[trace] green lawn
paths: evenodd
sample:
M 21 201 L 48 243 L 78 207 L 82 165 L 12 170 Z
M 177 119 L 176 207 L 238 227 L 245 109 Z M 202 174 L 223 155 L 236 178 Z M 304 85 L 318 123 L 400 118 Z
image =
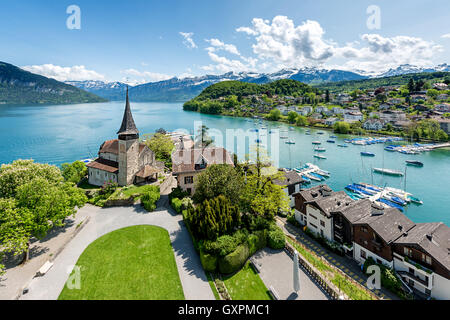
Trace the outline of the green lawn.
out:
M 135 186 L 133 185 L 122 189 L 122 193 L 126 198 L 131 196 L 135 194 L 139 194 L 141 195 L 144 193 L 149 191 L 152 187 L 153 186 L 147 185 L 139 186 Z
M 81 267 L 81 288 L 70 290 L 66 285 L 59 296 L 60 300 L 167 300 L 184 300 L 184 295 L 168 233 L 165 229 L 153 226 L 134 226 L 112 232 L 98 239 L 88 246 L 78 260 L 77 265 Z
M 227 288 L 227 289 L 233 300 L 272 300 L 268 290 L 258 275 L 248 262 L 240 271 L 233 275 L 224 277 L 224 282 Z

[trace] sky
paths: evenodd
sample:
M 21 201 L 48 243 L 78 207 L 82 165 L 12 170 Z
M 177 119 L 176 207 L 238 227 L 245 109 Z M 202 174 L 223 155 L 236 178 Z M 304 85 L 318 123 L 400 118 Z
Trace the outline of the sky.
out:
M 446 0 L 356 0 L 224 0 L 220 1 L 202 0 L 120 0 L 57 0 L 0 0 L 0 60 L 61 81 L 83 80 L 121 81 L 134 84 L 209 74 L 221 74 L 227 72 L 274 72 L 284 68 L 315 67 L 365 72 L 371 74 L 380 73 L 404 64 L 427 67 L 450 62 L 450 1 Z

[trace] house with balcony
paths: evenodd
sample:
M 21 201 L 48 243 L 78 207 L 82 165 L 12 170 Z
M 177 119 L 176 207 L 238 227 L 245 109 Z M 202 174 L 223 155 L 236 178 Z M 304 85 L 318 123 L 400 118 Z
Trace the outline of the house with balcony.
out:
M 378 114 L 380 119 L 386 121 L 384 122 L 389 122 L 404 121 L 407 119 L 406 114 L 405 112 L 398 110 L 387 110 Z
M 295 195 L 295 209 L 300 213 L 297 214 L 299 222 L 307 226 L 309 230 L 315 233 L 319 236 L 323 237 L 330 241 L 334 241 L 333 232 L 333 225 L 331 212 L 335 211 L 342 207 L 350 205 L 353 201 L 344 191 L 334 192 L 326 185 L 322 185 L 317 187 L 302 191 Z
M 306 116 L 312 113 L 313 111 L 313 107 L 309 106 L 306 106 L 304 107 L 300 109 L 299 108 L 299 112 L 302 116 Z
M 226 164 L 232 166 L 234 166 L 231 156 L 226 149 L 219 147 L 195 148 L 186 148 L 181 146 L 172 153 L 172 174 L 177 180 L 178 186 L 183 190 L 191 194 L 195 194 L 195 184 L 197 176 L 208 167 L 215 164 Z
M 408 285 L 412 289 L 417 292 L 436 299 L 445 300 L 450 300 L 450 228 L 442 223 L 419 223 L 410 231 L 394 241 L 393 246 L 393 256 L 394 268 L 398 274 Z
M 450 104 L 448 103 L 441 103 L 443 104 L 439 104 L 434 107 L 434 110 L 445 113 L 450 113 Z
M 439 95 L 435 98 L 439 101 L 445 101 L 449 99 L 449 95 L 447 94 L 441 94 Z
M 345 113 L 344 116 L 344 121 L 350 123 L 352 122 L 363 121 L 363 115 L 361 112 L 357 111 L 353 112 Z
M 325 119 L 325 124 L 328 126 L 332 126 L 337 122 L 339 122 L 339 119 L 334 117 L 330 118 Z
M 369 119 L 363 123 L 362 127 L 366 130 L 373 130 L 378 131 L 382 130 L 386 122 L 380 119 Z
M 301 187 L 301 186 L 304 182 L 304 181 L 300 175 L 295 171 L 290 171 L 286 172 L 283 172 L 283 179 L 274 180 L 273 183 L 275 184 L 283 187 L 283 190 L 289 198 L 290 202 L 290 206 L 291 208 L 295 206 L 295 199 L 294 194 L 300 191 Z
M 344 114 L 344 109 L 339 107 L 333 107 L 331 111 L 332 111 L 332 113 L 336 115 L 340 114 Z
M 369 215 L 365 215 L 353 223 L 353 259 L 362 264 L 370 257 L 376 262 L 391 268 L 393 267 L 393 253 L 392 246 L 393 242 L 411 230 L 415 225 L 411 220 L 395 208 L 384 208 L 381 204 L 374 203 L 371 207 Z

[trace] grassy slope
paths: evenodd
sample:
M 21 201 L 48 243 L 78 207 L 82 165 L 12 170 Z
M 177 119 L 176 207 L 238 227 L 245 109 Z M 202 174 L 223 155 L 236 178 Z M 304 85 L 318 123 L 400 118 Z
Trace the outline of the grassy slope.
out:
M 240 271 L 235 274 L 231 276 L 224 277 L 224 282 L 233 300 L 271 300 L 271 297 L 266 287 L 262 281 L 257 273 L 252 268 L 248 262 Z
M 130 300 L 184 300 L 184 295 L 168 233 L 165 229 L 153 226 L 136 226 L 118 230 L 108 234 L 94 241 L 83 253 L 76 264 L 81 267 L 81 290 L 69 290 L 66 285 L 60 295 L 59 300 L 115 300 L 119 299 Z

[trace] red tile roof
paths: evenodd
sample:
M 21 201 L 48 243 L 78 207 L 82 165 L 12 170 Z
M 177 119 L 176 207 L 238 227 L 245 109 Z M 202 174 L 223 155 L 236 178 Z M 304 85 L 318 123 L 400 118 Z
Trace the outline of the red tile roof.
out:
M 117 162 L 101 158 L 99 158 L 94 161 L 90 162 L 86 167 L 98 169 L 104 171 L 112 173 L 118 173 L 119 169 L 118 168 L 118 164 Z

